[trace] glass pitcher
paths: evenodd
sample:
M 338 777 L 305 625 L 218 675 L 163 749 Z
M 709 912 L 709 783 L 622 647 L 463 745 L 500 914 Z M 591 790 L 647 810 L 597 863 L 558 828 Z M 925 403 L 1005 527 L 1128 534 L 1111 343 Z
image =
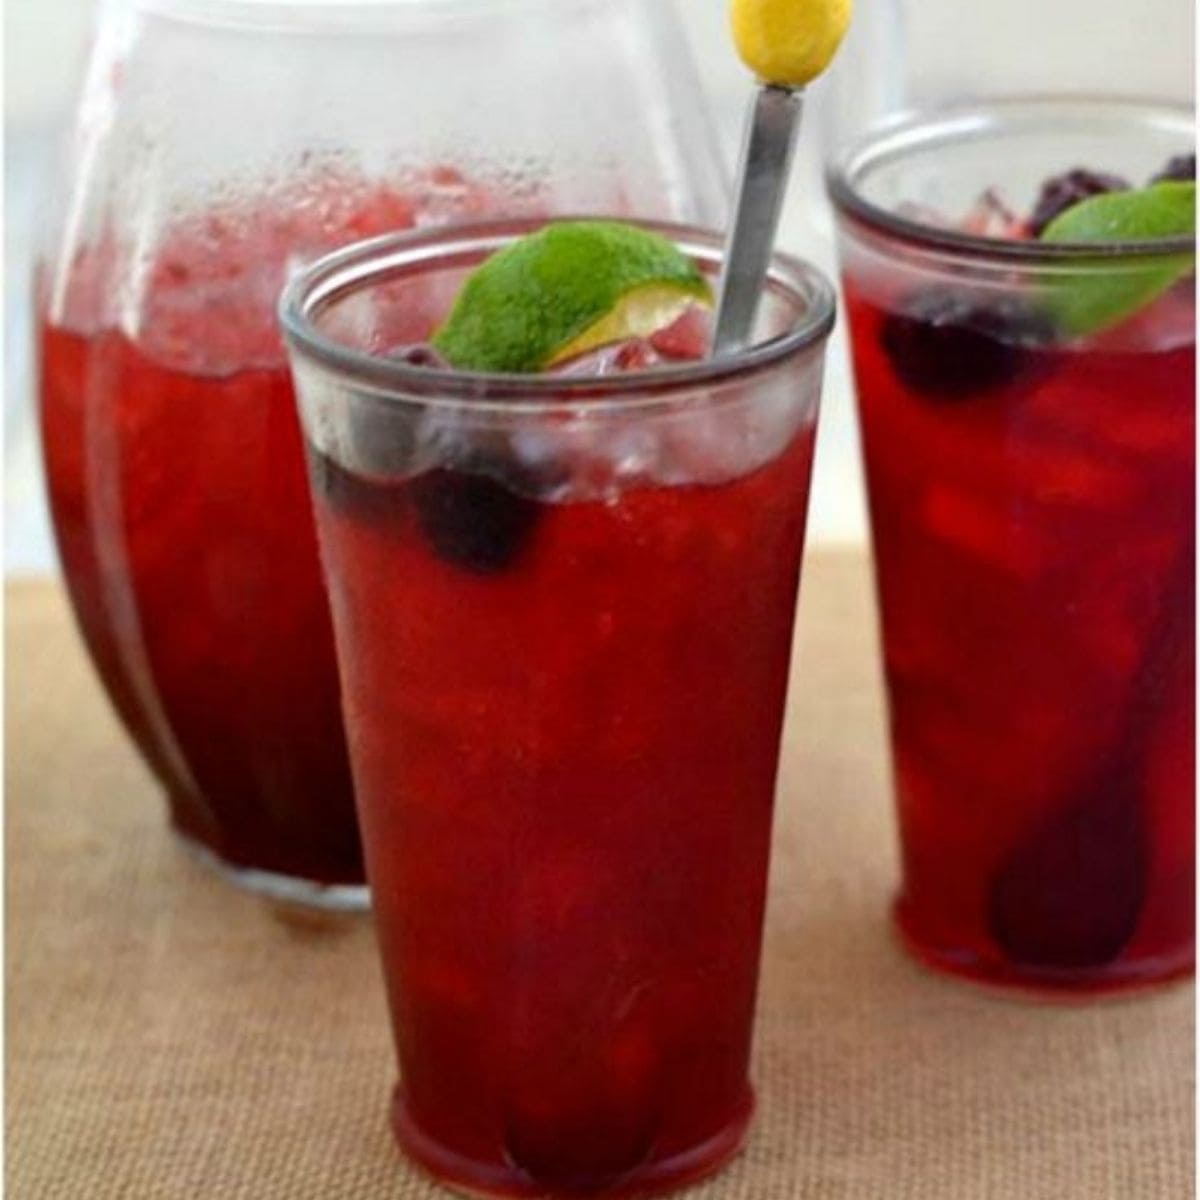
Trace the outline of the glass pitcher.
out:
M 665 0 L 409 0 L 303 3 L 268 0 L 110 0 L 102 9 L 36 282 L 41 423 L 52 514 L 68 589 L 88 649 L 114 706 L 167 795 L 172 824 L 188 845 L 240 883 L 282 898 L 334 906 L 364 903 L 363 869 L 339 705 L 336 667 L 291 390 L 274 314 L 281 283 L 298 266 L 341 243 L 368 235 L 484 217 L 589 211 L 715 224 L 723 215 L 727 190 L 696 80 Z

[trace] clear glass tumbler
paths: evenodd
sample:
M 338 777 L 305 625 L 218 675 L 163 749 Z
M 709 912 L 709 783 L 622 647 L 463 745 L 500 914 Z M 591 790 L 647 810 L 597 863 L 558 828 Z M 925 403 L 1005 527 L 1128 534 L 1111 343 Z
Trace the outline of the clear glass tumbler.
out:
M 1195 315 L 1193 239 L 1051 245 L 1029 237 L 1042 182 L 1075 168 L 1118 175 L 1138 188 L 1192 148 L 1193 118 L 1187 110 L 1120 100 L 1015 100 L 930 113 L 887 128 L 850 150 L 831 176 L 861 421 L 877 573 L 904 875 L 895 917 L 916 955 L 938 968 L 990 982 L 1077 993 L 1133 986 L 1188 973 L 1194 959 Z
M 825 339 L 833 320 L 832 288 L 809 266 L 776 257 L 756 345 L 738 356 L 614 375 L 480 375 L 416 366 L 387 357 L 421 312 L 427 337 L 471 267 L 531 225 L 521 224 L 366 243 L 320 261 L 291 284 L 283 303 L 333 615 L 352 762 L 401 1074 L 392 1116 L 400 1145 L 433 1175 L 471 1190 L 513 1196 L 625 1193 L 674 1185 L 713 1171 L 741 1146 L 753 1103 L 747 1075 L 778 755 Z M 656 224 L 712 274 L 720 261 L 720 235 Z
M 51 506 L 67 583 L 92 658 L 124 723 L 167 792 L 173 824 L 189 843 L 243 884 L 290 898 L 333 905 L 363 903 L 363 868 L 338 701 L 332 633 L 318 565 L 299 431 L 275 311 L 279 290 L 296 266 L 362 236 L 505 215 L 580 210 L 716 222 L 726 195 L 696 81 L 666 4 L 634 0 L 111 0 L 103 5 L 63 176 L 54 194 L 38 287 L 41 419 Z

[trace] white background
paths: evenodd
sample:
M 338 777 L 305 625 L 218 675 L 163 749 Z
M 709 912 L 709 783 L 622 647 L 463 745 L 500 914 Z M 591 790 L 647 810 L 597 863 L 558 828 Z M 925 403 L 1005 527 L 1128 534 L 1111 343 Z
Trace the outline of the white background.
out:
M 1192 0 L 857 0 L 853 41 L 841 55 L 832 78 L 820 82 L 812 96 L 780 238 L 782 246 L 832 267 L 827 215 L 820 192 L 820 159 L 865 119 L 887 104 L 1026 90 L 1069 90 L 1192 98 L 1194 77 L 1194 11 Z M 43 499 L 30 384 L 28 280 L 40 191 L 57 132 L 69 112 L 93 10 L 92 0 L 4 0 L 5 16 L 5 567 L 8 572 L 55 569 Z M 831 347 L 810 523 L 811 540 L 857 540 L 865 528 L 844 340 L 836 335 Z M 729 163 L 734 161 L 750 80 L 733 53 L 726 31 L 726 0 L 645 0 L 676 5 L 706 86 L 708 104 Z M 903 39 L 894 15 L 903 8 Z

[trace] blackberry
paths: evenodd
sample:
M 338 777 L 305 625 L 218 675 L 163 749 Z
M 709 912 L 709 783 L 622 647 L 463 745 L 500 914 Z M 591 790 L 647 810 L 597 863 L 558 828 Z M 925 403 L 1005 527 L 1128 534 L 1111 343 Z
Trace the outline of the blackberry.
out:
M 882 344 L 896 374 L 907 387 L 942 401 L 962 400 L 1004 386 L 1037 366 L 1038 360 L 1030 351 L 1053 341 L 1054 329 L 1051 318 L 1017 295 L 982 296 L 945 286 L 933 286 L 912 293 L 899 310 L 889 313 L 882 330 Z
M 501 479 L 512 471 L 512 465 L 477 452 L 452 467 L 437 467 L 411 480 L 407 485 L 422 533 L 439 557 L 476 574 L 491 574 L 503 570 L 517 558 L 535 528 L 542 507 L 539 501 L 510 488 Z
M 1030 218 L 1030 231 L 1033 237 L 1039 237 L 1048 224 L 1063 212 L 1091 196 L 1129 189 L 1130 183 L 1117 175 L 1077 168 L 1060 175 L 1052 177 L 1044 182 Z
M 1094 781 L 1075 799 L 1015 848 L 992 881 L 988 896 L 988 924 L 993 937 L 1009 958 L 1027 966 L 1069 969 L 1101 967 L 1117 957 L 1135 932 L 1146 899 L 1149 849 L 1138 799 L 1140 781 L 1124 775 Z
M 1173 156 L 1166 164 L 1163 169 L 1151 178 L 1150 184 L 1169 181 L 1186 182 L 1196 180 L 1196 155 L 1192 154 Z

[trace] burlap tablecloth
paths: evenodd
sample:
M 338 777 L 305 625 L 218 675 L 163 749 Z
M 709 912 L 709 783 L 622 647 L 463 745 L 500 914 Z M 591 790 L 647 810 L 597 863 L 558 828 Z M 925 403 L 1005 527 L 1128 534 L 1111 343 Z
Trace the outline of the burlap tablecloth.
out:
M 151 780 L 119 732 L 85 661 L 59 589 L 48 582 L 10 584 L 7 595 L 7 1178 L 10 1200 L 411 1200 L 445 1194 L 408 1168 L 392 1146 L 385 1116 L 393 1069 L 379 974 L 365 918 L 326 927 L 285 922 L 262 902 L 232 890 L 184 855 L 170 836 Z M 825 552 L 808 557 L 782 777 L 755 1060 L 760 1106 L 749 1147 L 724 1174 L 687 1195 L 714 1200 L 1179 1200 L 1193 1193 L 1193 993 L 1189 985 L 1129 1001 L 1052 1008 L 995 997 L 924 972 L 898 951 L 883 917 L 896 874 L 873 625 L 863 557 Z

